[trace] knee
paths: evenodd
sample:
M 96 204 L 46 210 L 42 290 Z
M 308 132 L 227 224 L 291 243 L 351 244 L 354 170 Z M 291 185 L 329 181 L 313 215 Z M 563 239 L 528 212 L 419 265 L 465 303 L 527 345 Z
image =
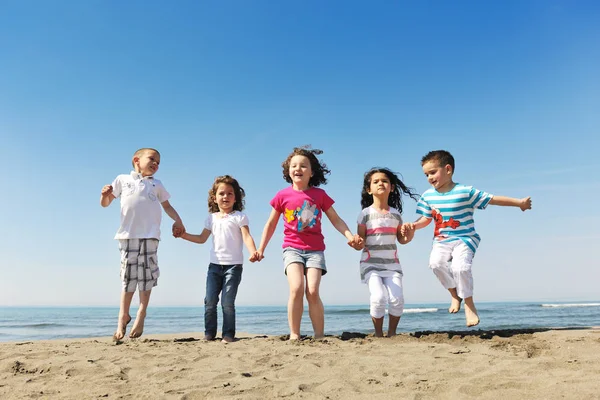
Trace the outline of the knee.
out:
M 447 262 L 440 258 L 431 258 L 429 262 L 429 268 L 434 271 L 447 268 Z
M 389 309 L 388 311 L 390 315 L 397 316 L 401 316 L 403 312 L 404 308 L 404 301 L 403 297 L 391 297 L 389 301 Z
M 216 308 L 219 300 L 217 296 L 213 297 L 212 296 L 208 297 L 207 295 L 204 300 L 204 304 L 206 308 Z
M 309 303 L 311 303 L 316 302 L 320 300 L 320 297 L 318 288 L 312 288 L 307 286 L 306 291 L 306 298 Z

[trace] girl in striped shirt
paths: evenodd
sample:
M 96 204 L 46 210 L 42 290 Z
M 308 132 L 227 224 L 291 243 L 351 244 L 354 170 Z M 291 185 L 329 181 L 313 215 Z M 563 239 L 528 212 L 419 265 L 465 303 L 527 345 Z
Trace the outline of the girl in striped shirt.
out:
M 396 239 L 400 244 L 405 244 L 411 241 L 414 235 L 414 228 L 409 224 L 403 225 L 401 216 L 402 212 L 402 194 L 408 195 L 416 201 L 420 197 L 415 193 L 400 180 L 397 175 L 387 168 L 373 168 L 365 174 L 362 192 L 361 205 L 363 209 L 357 220 L 358 225 L 357 232 L 364 240 L 360 264 L 360 271 L 361 281 L 367 284 L 370 292 L 370 312 L 374 326 L 376 337 L 383 337 L 383 321 L 387 305 L 389 317 L 388 337 L 394 336 L 404 307 L 404 302 L 402 284 L 402 271 L 397 252 Z

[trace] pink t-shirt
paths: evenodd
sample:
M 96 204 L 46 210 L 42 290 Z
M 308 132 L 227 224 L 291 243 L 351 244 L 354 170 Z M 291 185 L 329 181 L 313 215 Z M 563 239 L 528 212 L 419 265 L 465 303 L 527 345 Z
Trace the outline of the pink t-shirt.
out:
M 323 212 L 327 211 L 335 202 L 331 199 L 323 189 L 312 187 L 304 191 L 297 191 L 291 186 L 278 192 L 270 203 L 273 208 L 282 215 L 284 223 L 284 235 L 283 248 L 287 247 L 291 247 L 302 250 L 323 251 L 325 248 L 324 238 L 321 232 L 321 221 Z

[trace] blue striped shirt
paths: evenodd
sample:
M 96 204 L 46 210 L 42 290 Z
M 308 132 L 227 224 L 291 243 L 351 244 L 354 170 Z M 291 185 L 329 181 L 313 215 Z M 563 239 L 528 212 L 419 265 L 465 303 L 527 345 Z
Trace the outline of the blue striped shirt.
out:
M 471 186 L 462 185 L 457 183 L 452 190 L 445 193 L 439 193 L 434 188 L 429 189 L 423 193 L 417 205 L 417 213 L 427 218 L 432 218 L 435 225 L 434 232 L 434 240 L 441 241 L 450 241 L 460 239 L 475 252 L 480 242 L 480 238 L 475 229 L 473 216 L 475 209 L 485 209 L 494 195 L 479 190 Z

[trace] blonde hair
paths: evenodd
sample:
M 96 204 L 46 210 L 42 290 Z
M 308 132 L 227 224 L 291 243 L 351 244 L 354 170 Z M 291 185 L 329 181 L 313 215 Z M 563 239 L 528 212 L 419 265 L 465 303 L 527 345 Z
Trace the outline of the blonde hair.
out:
M 135 165 L 134 158 L 139 157 L 148 151 L 152 151 L 156 153 L 160 156 L 160 152 L 157 150 L 153 148 L 141 148 L 136 151 L 132 157 L 132 165 L 135 170 Z

